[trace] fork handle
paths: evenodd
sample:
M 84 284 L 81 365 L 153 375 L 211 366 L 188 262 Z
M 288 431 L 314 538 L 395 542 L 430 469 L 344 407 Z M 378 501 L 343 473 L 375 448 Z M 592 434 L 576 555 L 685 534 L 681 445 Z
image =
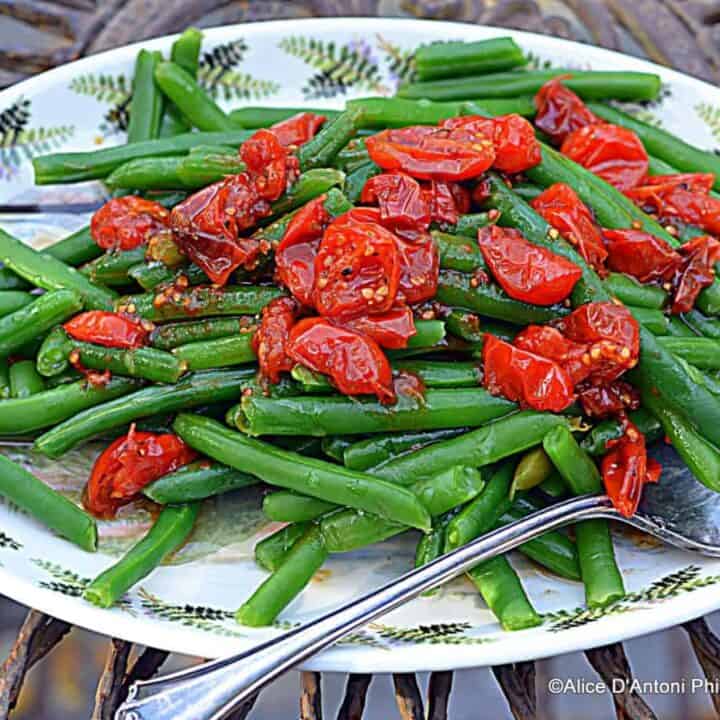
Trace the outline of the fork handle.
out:
M 544 533 L 582 519 L 593 517 L 617 517 L 607 496 L 581 496 L 553 505 L 487 534 L 474 541 L 396 579 L 378 589 L 311 622 L 261 645 L 253 650 L 149 681 L 139 682 L 132 686 L 128 699 L 117 711 L 116 720 L 221 720 L 234 709 L 280 675 L 359 627 L 390 611 L 412 598 L 463 573 L 478 564 L 510 550 Z

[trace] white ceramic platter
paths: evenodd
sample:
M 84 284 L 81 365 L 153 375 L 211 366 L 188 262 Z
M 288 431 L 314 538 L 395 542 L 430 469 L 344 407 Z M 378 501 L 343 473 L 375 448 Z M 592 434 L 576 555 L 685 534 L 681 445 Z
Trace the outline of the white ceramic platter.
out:
M 13 599 L 88 629 L 155 647 L 209 658 L 247 649 L 396 576 L 410 568 L 415 538 L 404 537 L 348 555 L 333 557 L 298 600 L 284 612 L 277 627 L 254 630 L 235 625 L 231 614 L 264 577 L 251 558 L 254 541 L 272 531 L 259 512 L 258 494 L 254 490 L 207 503 L 192 541 L 174 560 L 137 586 L 115 610 L 99 610 L 79 598 L 85 583 L 105 567 L 147 527 L 149 517 L 143 510 L 131 509 L 114 522 L 102 524 L 100 553 L 90 555 L 59 539 L 30 518 L 0 503 L 0 591 Z M 664 628 L 720 608 L 720 562 L 665 549 L 636 534 L 617 533 L 617 551 L 629 593 L 624 600 L 599 612 L 584 609 L 582 586 L 552 576 L 518 556 L 512 560 L 545 624 L 535 629 L 512 633 L 502 632 L 472 587 L 460 579 L 431 597 L 418 599 L 307 663 L 307 667 L 323 671 L 396 672 L 451 669 L 524 660 L 596 646 Z M 390 93 L 406 71 L 412 50 L 424 42 L 447 39 L 479 39 L 511 33 L 535 63 L 562 67 L 658 71 L 666 84 L 661 102 L 633 110 L 703 147 L 713 148 L 720 139 L 720 91 L 710 85 L 630 57 L 579 44 L 536 35 L 468 25 L 408 20 L 354 18 L 273 22 L 217 28 L 206 32 L 201 76 L 226 108 L 251 104 L 341 107 L 348 97 Z M 136 44 L 60 67 L 0 93 L 0 202 L 58 202 L 99 197 L 101 186 L 33 188 L 30 157 L 51 149 L 78 150 L 121 143 Z M 53 463 L 20 447 L 5 447 L 1 450 L 23 462 L 51 485 L 77 498 L 98 447 L 85 447 Z M 38 247 L 85 223 L 87 218 L 61 215 L 0 217 L 0 223 Z M 168 52 L 173 38 L 162 38 L 143 45 Z M 667 470 L 662 482 L 672 482 L 672 470 Z

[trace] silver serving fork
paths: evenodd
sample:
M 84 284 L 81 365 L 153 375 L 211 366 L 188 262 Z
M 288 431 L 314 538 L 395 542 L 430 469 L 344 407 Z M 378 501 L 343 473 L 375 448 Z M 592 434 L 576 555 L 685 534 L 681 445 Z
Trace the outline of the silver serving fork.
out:
M 134 685 L 127 700 L 117 711 L 116 720 L 222 720 L 234 709 L 280 675 L 351 632 L 418 595 L 459 575 L 481 562 L 508 551 L 546 532 L 584 519 L 603 518 L 622 521 L 676 547 L 712 556 L 720 556 L 720 495 L 700 485 L 686 469 L 680 470 L 668 450 L 664 450 L 668 470 L 659 484 L 646 486 L 639 511 L 630 519 L 620 517 L 606 496 L 582 496 L 563 501 L 489 533 L 421 568 L 412 571 L 378 589 L 319 618 L 249 651 Z

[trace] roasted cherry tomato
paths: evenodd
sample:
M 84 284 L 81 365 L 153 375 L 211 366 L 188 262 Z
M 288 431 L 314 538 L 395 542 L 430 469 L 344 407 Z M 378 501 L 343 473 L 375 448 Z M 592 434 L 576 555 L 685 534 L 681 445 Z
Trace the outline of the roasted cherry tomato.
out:
M 158 203 L 134 196 L 125 196 L 110 200 L 95 212 L 92 218 L 90 227 L 92 238 L 99 247 L 106 250 L 131 250 L 145 243 L 155 234 L 166 230 L 169 226 L 170 212 Z
M 459 215 L 469 212 L 471 204 L 470 192 L 465 188 L 457 183 L 449 183 L 441 181 L 431 181 L 429 186 L 422 189 L 430 204 L 431 221 L 453 225 L 457 223 Z
M 600 123 L 583 127 L 570 133 L 563 142 L 561 148 L 561 153 L 581 165 L 621 191 L 626 191 L 641 183 L 648 171 L 649 162 L 647 153 L 641 141 L 634 132 L 623 127 L 607 123 Z
M 251 178 L 253 187 L 259 199 L 266 201 L 273 201 L 279 198 L 293 180 L 297 172 L 296 161 L 282 145 L 279 139 L 271 130 L 261 128 L 240 146 L 240 157 L 247 167 L 246 173 Z
M 291 220 L 275 253 L 276 267 L 278 278 L 302 305 L 309 307 L 313 305 L 313 290 L 315 282 L 315 260 L 323 231 L 332 219 L 324 206 L 326 196 L 322 195 L 306 204 Z
M 585 414 L 591 417 L 600 418 L 618 416 L 627 411 L 637 409 L 640 405 L 640 399 L 638 391 L 627 383 L 621 380 L 616 380 L 610 383 L 605 383 L 597 385 L 585 384 L 578 388 L 578 398 Z
M 114 312 L 94 310 L 81 313 L 77 315 L 63 325 L 66 332 L 75 340 L 116 348 L 137 348 L 147 344 L 149 331 L 143 326 L 142 322 Z
M 478 115 L 456 117 L 444 120 L 441 126 L 450 129 L 461 128 L 467 132 L 476 133 L 480 139 L 488 138 L 493 142 L 495 153 L 493 167 L 505 173 L 518 173 L 535 166 L 541 162 L 541 151 L 532 126 L 526 119 L 516 114 L 487 118 Z
M 417 239 L 411 243 L 397 237 L 396 244 L 400 260 L 400 272 L 398 297 L 410 305 L 432 299 L 436 295 L 439 278 L 439 253 L 436 244 L 430 235 L 426 234 L 422 240 Z
M 290 332 L 294 324 L 298 308 L 296 302 L 292 298 L 280 297 L 273 300 L 262 310 L 260 326 L 253 336 L 252 347 L 257 356 L 261 375 L 274 383 L 280 382 L 280 372 L 289 372 L 294 364 L 286 352 Z
M 531 206 L 565 239 L 577 249 L 586 262 L 602 275 L 606 273 L 604 264 L 607 257 L 600 230 L 594 221 L 590 211 L 571 187 L 563 183 L 553 184 L 530 202 Z
M 591 372 L 586 358 L 587 352 L 587 346 L 568 339 L 557 329 L 547 325 L 529 325 L 514 338 L 513 343 L 516 347 L 552 360 L 559 364 L 567 373 L 575 386 L 586 379 Z
M 611 302 L 596 302 L 582 305 L 570 314 L 552 322 L 553 326 L 571 340 L 577 343 L 586 344 L 588 348 L 587 359 L 583 358 L 590 369 L 590 377 L 596 382 L 609 382 L 637 364 L 640 348 L 639 327 L 637 322 L 625 307 Z
M 478 176 L 491 167 L 495 154 L 492 141 L 488 139 L 480 141 L 473 139 L 471 133 L 424 126 L 412 126 L 403 128 L 386 130 L 366 138 L 366 147 L 372 160 L 383 169 L 393 171 L 399 170 L 419 179 L 453 181 L 463 180 Z
M 671 310 L 673 314 L 688 312 L 692 309 L 701 290 L 713 283 L 715 276 L 714 267 L 720 260 L 720 242 L 708 235 L 694 238 L 683 245 L 678 250 L 683 260 L 673 282 L 674 290 Z
M 503 396 L 510 400 L 519 402 L 521 406 L 541 411 L 560 412 L 568 407 L 574 401 L 573 384 L 571 378 L 559 364 L 546 358 L 518 348 L 490 334 L 485 334 L 482 353 L 484 372 L 484 385 L 491 394 Z
M 714 174 L 676 174 L 678 175 L 656 176 L 648 178 L 642 186 L 626 191 L 626 195 L 648 212 L 657 213 L 663 220 L 676 218 L 686 223 L 696 225 L 715 235 L 720 234 L 720 199 L 709 195 L 714 181 Z
M 314 137 L 318 130 L 327 120 L 326 116 L 307 112 L 301 112 L 285 120 L 272 125 L 270 129 L 284 147 L 301 145 Z
M 583 127 L 601 122 L 599 118 L 592 113 L 579 96 L 562 84 L 563 78 L 554 78 L 543 85 L 535 96 L 535 103 L 537 111 L 534 124 L 557 144 L 561 144 L 570 133 Z
M 345 328 L 339 327 L 322 318 L 308 318 L 298 322 L 291 331 L 287 351 L 292 360 L 331 377 L 333 383 L 341 393 L 348 395 L 375 394 L 381 403 L 388 404 L 395 402 L 395 395 L 389 361 L 376 342 L 369 337 Z
M 642 282 L 655 281 L 670 281 L 675 273 L 680 262 L 680 255 L 665 241 L 641 230 L 628 229 L 614 230 L 604 229 L 603 233 L 608 254 L 607 262 L 609 269 L 630 275 Z
M 406 348 L 410 338 L 417 333 L 411 308 L 405 306 L 392 309 L 381 315 L 361 316 L 343 323 L 344 326 L 370 337 L 382 347 L 390 349 L 399 349 Z
M 608 452 L 602 459 L 601 470 L 605 488 L 615 507 L 623 516 L 630 517 L 636 512 L 645 483 L 658 481 L 662 470 L 660 464 L 647 456 L 644 436 L 632 422 L 626 421 L 627 425 L 624 434 L 619 438 L 608 442 Z
M 384 173 L 368 179 L 362 191 L 361 198 L 362 203 L 379 203 L 381 221 L 386 227 L 393 228 L 427 229 L 431 219 L 431 205 L 417 180 L 404 173 Z
M 198 455 L 176 435 L 136 431 L 133 424 L 128 434 L 117 439 L 99 456 L 94 465 L 83 498 L 84 507 L 96 517 L 110 519 L 114 517 L 120 507 L 130 502 L 149 483 L 195 459 Z
M 519 231 L 492 225 L 479 230 L 478 243 L 486 263 L 493 275 L 508 295 L 515 299 L 537 305 L 551 305 L 567 298 L 583 272 L 577 265 L 545 248 L 534 245 L 525 239 Z
M 176 240 L 183 251 L 196 264 L 201 267 L 214 283 L 224 285 L 235 270 L 242 265 L 252 265 L 260 251 L 260 246 L 256 239 L 239 237 L 240 232 L 254 225 L 257 220 L 270 212 L 269 203 L 259 200 L 252 181 L 247 173 L 241 173 L 211 185 L 193 194 L 173 208 L 171 216 L 171 225 Z
M 398 290 L 401 266 L 400 258 L 393 233 L 377 223 L 357 221 L 347 214 L 333 221 L 325 231 L 315 261 L 315 306 L 320 314 L 330 317 L 343 317 L 348 318 L 368 314 L 384 313 L 393 306 Z

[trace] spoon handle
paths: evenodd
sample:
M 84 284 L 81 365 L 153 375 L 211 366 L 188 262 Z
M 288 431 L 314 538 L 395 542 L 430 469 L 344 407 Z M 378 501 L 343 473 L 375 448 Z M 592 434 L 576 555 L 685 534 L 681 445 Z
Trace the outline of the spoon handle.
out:
M 138 682 L 131 689 L 128 699 L 117 711 L 116 720 L 221 720 L 241 703 L 254 695 L 281 674 L 353 631 L 414 597 L 463 573 L 479 563 L 504 553 L 546 532 L 585 518 L 616 516 L 607 496 L 581 496 L 551 506 L 487 534 L 472 542 L 394 580 L 378 589 L 315 620 L 244 653 L 145 682 Z

